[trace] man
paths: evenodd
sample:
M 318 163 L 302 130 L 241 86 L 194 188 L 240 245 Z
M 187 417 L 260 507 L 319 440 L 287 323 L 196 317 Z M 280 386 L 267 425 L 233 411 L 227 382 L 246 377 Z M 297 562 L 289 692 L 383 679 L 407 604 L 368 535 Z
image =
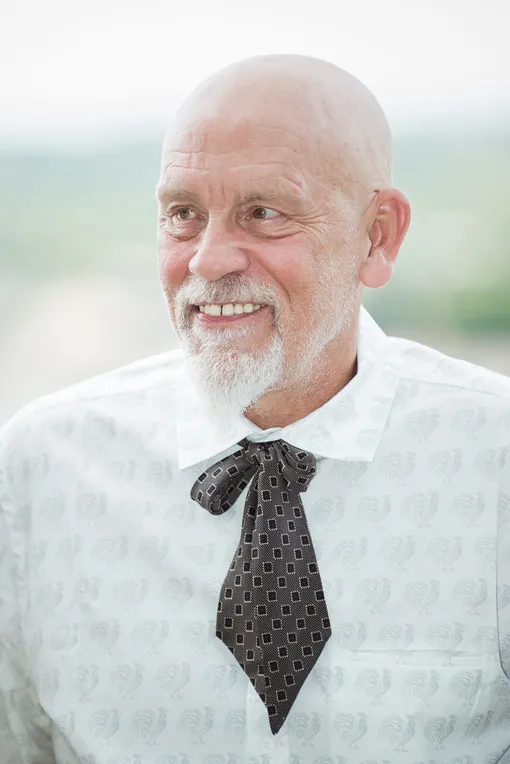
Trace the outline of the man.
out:
M 50 396 L 24 409 L 4 428 L 1 440 L 0 684 L 3 696 L 0 764 L 174 764 L 379 764 L 419 762 L 493 764 L 510 760 L 510 456 L 510 381 L 407 340 L 387 338 L 361 306 L 362 287 L 382 287 L 388 280 L 409 223 L 409 202 L 391 183 L 391 136 L 380 106 L 359 80 L 325 62 L 298 56 L 268 56 L 233 64 L 203 84 L 183 105 L 165 141 L 159 186 L 159 265 L 170 314 L 183 349 L 137 363 Z

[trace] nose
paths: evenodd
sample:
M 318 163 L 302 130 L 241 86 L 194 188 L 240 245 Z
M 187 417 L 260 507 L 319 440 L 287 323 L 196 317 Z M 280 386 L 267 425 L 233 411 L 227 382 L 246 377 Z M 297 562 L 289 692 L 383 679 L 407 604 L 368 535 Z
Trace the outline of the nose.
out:
M 250 262 L 248 256 L 237 239 L 238 233 L 227 225 L 214 224 L 206 229 L 197 250 L 189 262 L 189 271 L 208 281 L 216 281 L 229 274 L 237 272 L 242 272 L 248 269 Z

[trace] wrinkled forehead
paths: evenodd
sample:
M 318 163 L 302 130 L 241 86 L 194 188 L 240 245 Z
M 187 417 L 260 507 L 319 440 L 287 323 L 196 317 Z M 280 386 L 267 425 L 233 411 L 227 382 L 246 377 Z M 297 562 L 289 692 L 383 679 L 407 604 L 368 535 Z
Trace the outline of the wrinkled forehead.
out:
M 270 123 L 261 119 L 251 119 L 233 120 L 210 117 L 185 123 L 178 123 L 166 134 L 163 146 L 162 165 L 168 164 L 168 159 L 180 156 L 189 158 L 193 156 L 197 162 L 199 157 L 207 155 L 212 163 L 235 163 L 236 159 L 251 155 L 261 158 L 266 154 L 269 159 L 280 156 L 289 162 L 294 164 L 306 162 L 309 158 L 311 147 L 310 135 L 294 126 L 293 130 L 283 125 Z
M 253 119 L 231 120 L 213 116 L 185 124 L 179 123 L 166 135 L 163 147 L 161 181 L 168 181 L 178 178 L 203 175 L 203 179 L 221 176 L 227 182 L 236 183 L 244 178 L 254 180 L 267 178 L 276 182 L 278 178 L 284 178 L 297 194 L 310 192 L 313 187 L 327 185 L 331 179 L 331 165 L 322 160 L 321 151 L 309 130 L 286 124 Z

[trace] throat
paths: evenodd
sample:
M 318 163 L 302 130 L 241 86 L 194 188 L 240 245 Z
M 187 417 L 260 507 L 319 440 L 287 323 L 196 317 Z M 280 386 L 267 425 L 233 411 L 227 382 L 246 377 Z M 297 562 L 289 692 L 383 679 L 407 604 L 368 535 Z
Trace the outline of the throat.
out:
M 345 362 L 335 375 L 328 372 L 319 374 L 305 385 L 278 389 L 267 393 L 245 412 L 245 417 L 263 430 L 271 429 L 276 427 L 283 428 L 310 415 L 314 411 L 320 408 L 338 393 L 356 376 L 358 369 L 356 350 L 354 350 L 354 357 Z

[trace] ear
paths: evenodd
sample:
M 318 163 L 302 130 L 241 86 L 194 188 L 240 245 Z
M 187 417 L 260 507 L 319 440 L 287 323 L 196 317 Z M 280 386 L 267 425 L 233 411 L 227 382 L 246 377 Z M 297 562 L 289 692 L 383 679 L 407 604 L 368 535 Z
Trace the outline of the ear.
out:
M 364 286 L 371 288 L 379 288 L 383 286 L 390 280 L 395 262 L 401 245 L 410 223 L 410 205 L 407 196 L 397 189 L 385 189 L 377 192 L 375 216 L 373 210 L 371 215 L 368 233 L 370 248 L 360 272 L 360 279 Z

